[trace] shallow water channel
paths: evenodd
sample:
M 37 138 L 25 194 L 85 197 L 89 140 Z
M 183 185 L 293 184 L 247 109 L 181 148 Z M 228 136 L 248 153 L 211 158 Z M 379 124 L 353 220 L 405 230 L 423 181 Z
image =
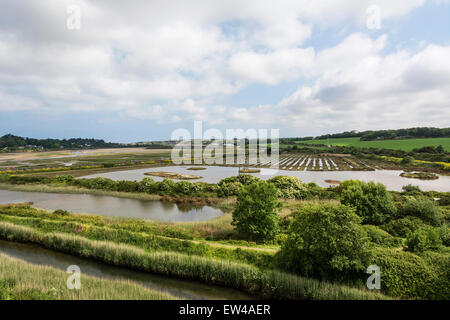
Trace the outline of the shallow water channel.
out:
M 74 213 L 85 213 L 121 217 L 146 219 L 167 222 L 177 222 L 206 221 L 220 216 L 224 214 L 221 210 L 206 206 L 199 208 L 186 208 L 175 203 L 159 201 L 130 199 L 110 196 L 91 195 L 83 194 L 71 194 L 49 193 L 0 190 L 0 204 L 9 203 L 32 202 L 34 207 L 50 210 L 62 209 Z
M 256 299 L 238 290 L 186 280 L 181 280 L 113 266 L 98 262 L 79 258 L 74 256 L 48 250 L 35 245 L 17 243 L 0 240 L 0 252 L 14 258 L 17 258 L 36 265 L 46 265 L 65 271 L 69 265 L 79 265 L 82 274 L 105 279 L 126 280 L 133 281 L 148 288 L 169 293 L 179 298 L 199 300 L 205 299 L 222 300 L 229 300 Z

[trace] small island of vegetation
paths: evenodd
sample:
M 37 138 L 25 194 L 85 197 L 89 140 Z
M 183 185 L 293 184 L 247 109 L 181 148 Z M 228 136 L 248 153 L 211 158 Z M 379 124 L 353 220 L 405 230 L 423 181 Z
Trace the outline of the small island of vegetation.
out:
M 399 175 L 406 178 L 412 178 L 424 180 L 434 180 L 439 179 L 439 176 L 433 173 L 425 172 L 404 172 Z

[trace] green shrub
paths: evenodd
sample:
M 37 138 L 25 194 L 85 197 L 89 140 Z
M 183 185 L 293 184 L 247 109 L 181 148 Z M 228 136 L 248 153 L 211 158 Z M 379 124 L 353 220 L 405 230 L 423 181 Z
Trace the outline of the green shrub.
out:
M 279 231 L 279 218 L 277 211 L 281 206 L 277 196 L 277 190 L 274 185 L 263 181 L 260 181 L 247 186 L 243 186 L 237 198 L 236 208 L 233 212 L 233 219 L 232 223 L 240 234 L 255 240 L 263 242 L 273 240 L 276 235 Z
M 405 203 L 400 212 L 400 216 L 411 216 L 420 218 L 424 222 L 434 226 L 438 226 L 442 224 L 442 211 L 435 201 L 428 198 L 423 197 L 416 200 L 409 200 Z
M 245 174 L 241 174 L 237 176 L 228 177 L 221 180 L 218 184 L 220 187 L 222 184 L 238 182 L 244 185 L 248 185 L 253 184 L 253 183 L 262 181 L 261 179 L 252 175 Z
M 195 183 L 194 183 L 187 181 L 179 181 L 181 182 L 177 182 L 174 186 L 174 192 L 178 194 L 189 195 L 193 195 L 201 191 L 201 186 Z
M 446 246 L 450 246 L 450 228 L 448 225 L 444 224 L 439 228 L 439 232 L 442 243 Z
M 395 215 L 396 209 L 394 205 L 390 194 L 384 185 L 371 182 L 368 183 L 359 181 L 350 180 L 348 181 L 344 181 L 341 185 L 342 190 L 341 199 L 342 204 L 351 206 L 355 208 L 358 215 L 363 218 L 363 223 L 367 224 L 380 225 Z
M 399 219 L 393 220 L 380 227 L 390 234 L 394 236 L 405 238 L 411 233 L 425 225 L 422 220 L 416 217 L 407 217 Z
M 415 195 L 423 193 L 419 186 L 411 185 L 413 184 L 409 184 L 407 185 L 402 187 L 403 193 L 409 195 Z
M 218 196 L 222 197 L 237 196 L 243 186 L 242 183 L 238 182 L 227 182 L 219 185 L 219 188 L 217 192 L 218 194 Z
M 382 291 L 387 294 L 401 298 L 406 299 L 414 298 L 419 299 L 449 299 L 448 278 L 442 277 L 441 271 L 435 268 L 433 264 L 429 263 L 421 257 L 415 254 L 394 249 L 382 248 L 373 249 L 371 263 L 380 267 Z
M 59 175 L 61 176 L 54 177 L 54 179 L 55 181 L 63 183 L 70 182 L 74 181 L 74 177 L 71 175 Z
M 301 180 L 296 177 L 286 176 L 277 176 L 267 181 L 269 183 L 274 184 L 278 191 L 278 195 L 280 198 L 293 199 L 306 199 L 308 194 L 308 189 L 302 184 Z
M 100 177 L 99 177 L 91 179 L 87 179 L 87 187 L 90 189 L 109 190 L 115 191 L 116 189 L 116 182 L 113 180 L 106 178 Z
M 363 227 L 364 229 L 367 233 L 370 239 L 370 241 L 380 246 L 390 248 L 401 247 L 403 243 L 403 241 L 401 238 L 392 236 L 387 232 L 380 228 L 376 226 L 370 225 L 364 225 Z
M 159 182 L 158 183 L 158 190 L 163 192 L 166 193 L 172 193 L 174 189 L 175 183 L 172 179 L 164 178 L 163 181 Z
M 408 247 L 407 250 L 414 252 L 423 252 L 427 250 L 435 250 L 439 248 L 442 244 L 442 242 L 439 231 L 437 229 L 430 226 L 426 226 L 420 228 L 411 234 L 407 238 L 406 243 Z
M 360 224 L 362 219 L 356 215 L 353 208 L 339 204 L 326 204 L 322 205 L 311 205 L 303 208 L 297 214 L 291 225 L 287 240 L 283 243 L 280 253 L 280 260 L 282 267 L 302 275 L 311 276 L 317 276 L 323 278 L 333 278 L 365 269 L 369 258 L 369 241 L 366 233 Z
M 144 177 L 139 183 L 139 191 L 141 192 L 150 193 L 148 194 L 156 193 L 158 190 L 158 185 L 153 178 L 148 177 Z
M 446 206 L 450 205 L 450 195 L 446 194 L 448 195 L 444 195 L 440 196 L 439 200 L 438 202 L 440 206 Z
M 116 183 L 116 191 L 123 192 L 138 192 L 139 190 L 139 183 L 135 181 L 121 180 Z

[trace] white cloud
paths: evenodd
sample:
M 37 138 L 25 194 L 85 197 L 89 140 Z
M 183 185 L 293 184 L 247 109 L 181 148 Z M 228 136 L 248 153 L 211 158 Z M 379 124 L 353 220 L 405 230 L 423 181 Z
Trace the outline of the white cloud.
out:
M 425 44 L 417 53 L 403 51 L 395 52 L 386 56 L 383 52 L 389 39 L 384 35 L 374 39 L 363 33 L 352 34 L 335 46 L 322 50 L 303 46 L 313 36 L 315 29 L 339 29 L 351 23 L 365 28 L 367 7 L 373 3 L 369 0 L 327 1 L 286 0 L 275 3 L 268 0 L 230 1 L 135 1 L 132 6 L 124 1 L 102 1 L 72 0 L 28 2 L 6 1 L 0 16 L 0 111 L 30 110 L 52 110 L 62 112 L 108 111 L 122 116 L 153 120 L 159 123 L 201 119 L 216 125 L 241 122 L 272 124 L 294 128 L 304 126 L 316 130 L 321 127 L 351 128 L 374 127 L 387 122 L 400 124 L 421 121 L 444 124 L 448 111 L 450 72 L 449 47 Z M 236 93 L 247 85 L 255 83 L 273 85 L 304 78 L 308 82 L 277 105 L 243 106 L 224 106 L 220 99 Z M 378 0 L 383 20 L 395 19 L 424 4 L 426 0 Z M 80 31 L 70 31 L 66 29 L 67 4 L 80 4 L 82 12 L 82 26 Z M 440 107 L 446 117 L 435 116 Z

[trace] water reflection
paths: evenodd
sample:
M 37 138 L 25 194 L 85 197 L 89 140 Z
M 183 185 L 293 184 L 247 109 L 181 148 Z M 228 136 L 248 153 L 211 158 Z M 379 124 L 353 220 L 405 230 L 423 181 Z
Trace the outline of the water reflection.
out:
M 79 194 L 58 194 L 34 192 L 27 192 L 0 190 L 0 203 L 33 202 L 33 206 L 40 208 L 51 210 L 61 209 L 76 213 L 87 213 L 111 216 L 138 218 L 168 222 L 177 222 L 206 221 L 223 215 L 223 211 L 208 206 L 198 207 L 194 207 L 187 205 L 181 205 L 170 202 L 131 199 L 106 196 Z

